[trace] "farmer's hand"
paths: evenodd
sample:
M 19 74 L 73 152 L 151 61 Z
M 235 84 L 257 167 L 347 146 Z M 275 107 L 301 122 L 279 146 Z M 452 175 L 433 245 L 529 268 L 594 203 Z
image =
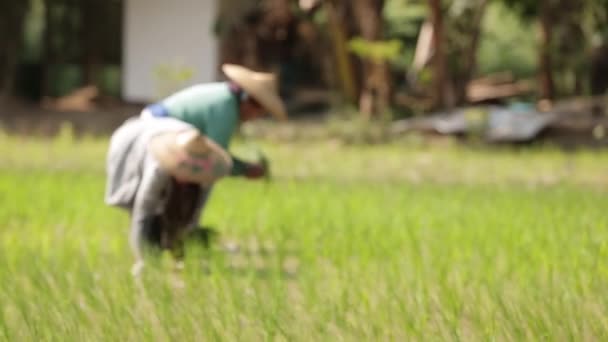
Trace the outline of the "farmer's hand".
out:
M 251 163 L 246 166 L 244 174 L 246 178 L 251 179 L 259 179 L 264 177 L 268 174 L 267 166 L 263 164 L 257 164 Z

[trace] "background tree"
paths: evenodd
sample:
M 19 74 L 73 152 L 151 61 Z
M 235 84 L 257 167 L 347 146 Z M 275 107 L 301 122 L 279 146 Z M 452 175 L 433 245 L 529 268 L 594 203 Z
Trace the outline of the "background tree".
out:
M 25 26 L 25 16 L 29 7 L 29 1 L 24 0 L 22 1 L 1 1 L 0 4 L 0 102 L 13 95 L 17 70 L 19 63 Z
M 539 98 L 553 99 L 559 96 L 579 95 L 583 94 L 590 88 L 597 70 L 593 61 L 603 54 L 599 53 L 606 41 L 607 32 L 608 0 L 572 0 L 568 1 L 550 0 L 501 0 L 524 18 L 538 23 L 539 35 L 538 67 L 539 71 Z
M 450 6 L 446 10 L 446 38 L 449 79 L 450 95 L 452 103 L 458 105 L 464 104 L 467 100 L 467 86 L 474 76 L 477 69 L 477 59 L 479 44 L 482 28 L 482 21 L 486 11 L 489 0 L 455 0 L 450 2 Z
M 368 58 L 361 61 L 362 67 L 362 84 L 359 102 L 359 109 L 364 117 L 369 118 L 374 115 L 382 114 L 390 108 L 392 92 L 391 90 L 390 71 L 386 59 L 378 58 Z M 358 25 L 360 36 L 366 41 L 370 43 L 382 41 L 384 38 L 384 26 L 383 9 L 385 4 L 385 0 L 355 0 L 353 3 Z
M 74 24 L 73 29 L 78 43 L 73 62 L 79 65 L 81 76 L 80 85 L 98 85 L 103 66 L 107 64 L 120 64 L 122 55 L 122 16 L 123 0 L 90 0 L 86 1 L 75 1 L 71 8 L 74 18 Z
M 220 39 L 222 61 L 240 63 L 253 68 L 279 71 L 284 94 L 302 85 L 335 89 L 347 103 L 357 106 L 366 118 L 392 109 L 395 88 L 401 105 L 402 94 L 423 97 L 426 111 L 429 96 L 435 96 L 436 107 L 448 107 L 465 104 L 467 100 L 467 85 L 476 76 L 478 68 L 478 47 L 483 36 L 482 23 L 488 7 L 495 13 L 497 3 L 507 4 L 504 11 L 514 13 L 538 28 L 537 64 L 530 60 L 532 39 L 526 41 L 526 76 L 537 70 L 540 98 L 547 98 L 603 92 L 608 88 L 606 77 L 608 54 L 608 0 L 401 0 L 221 0 L 220 13 L 215 29 Z M 8 0 L 0 3 L 0 94 L 14 93 L 12 88 L 35 84 L 45 96 L 59 96 L 79 86 L 98 83 L 106 65 L 120 65 L 122 52 L 122 9 L 124 0 Z M 432 23 L 432 43 L 430 66 L 417 75 L 418 83 L 414 88 L 406 79 L 411 65 L 410 60 L 423 23 Z M 24 25 L 30 25 L 33 20 L 43 27 L 34 59 L 23 51 L 23 40 L 29 47 L 31 38 L 24 39 Z M 36 71 L 24 81 L 23 69 Z M 498 60 L 492 69 L 500 69 L 503 59 Z M 506 69 L 515 65 L 513 54 Z M 33 5 L 39 18 L 31 18 Z M 512 41 L 514 36 L 507 36 L 503 41 Z
M 434 99 L 436 106 L 450 106 L 452 101 L 448 97 L 447 85 L 451 83 L 448 76 L 447 69 L 444 27 L 444 11 L 440 0 L 429 0 L 429 8 L 433 34 L 432 36 L 433 56 L 432 61 L 433 69 Z
M 433 38 L 432 68 L 433 72 L 435 107 L 450 107 L 463 104 L 467 101 L 467 86 L 477 70 L 477 56 L 482 27 L 482 22 L 489 0 L 478 0 L 472 1 L 456 0 L 452 1 L 428 0 L 429 15 L 432 26 Z
M 334 73 L 336 76 L 334 78 L 346 101 L 352 103 L 356 102 L 358 95 L 358 86 L 356 81 L 355 70 L 348 48 L 348 42 L 352 35 L 350 30 L 351 26 L 351 5 L 349 1 L 339 0 L 324 0 L 324 9 L 327 14 L 327 20 L 329 45 L 334 55 L 332 59 L 336 66 Z

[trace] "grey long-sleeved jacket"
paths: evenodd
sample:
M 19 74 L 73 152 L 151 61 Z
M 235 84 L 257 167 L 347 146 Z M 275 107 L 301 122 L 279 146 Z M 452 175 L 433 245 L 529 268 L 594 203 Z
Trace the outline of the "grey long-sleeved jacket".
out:
M 153 136 L 164 132 L 175 131 L 192 128 L 193 126 L 173 118 L 157 118 L 151 119 L 131 118 L 115 131 L 112 136 L 106 162 L 107 182 L 106 186 L 105 201 L 107 205 L 119 207 L 128 210 L 131 215 L 131 230 L 130 241 L 136 257 L 141 258 L 143 240 L 142 234 L 146 218 L 159 214 L 165 203 L 166 199 L 163 195 L 170 184 L 170 176 L 160 168 L 159 164 L 148 151 L 148 143 Z M 203 191 L 190 225 L 197 225 L 207 192 Z

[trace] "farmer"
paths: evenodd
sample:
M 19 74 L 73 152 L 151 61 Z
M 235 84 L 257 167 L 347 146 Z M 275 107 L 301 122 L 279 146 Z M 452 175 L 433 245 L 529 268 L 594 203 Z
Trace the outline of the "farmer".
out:
M 237 127 L 238 123 L 255 119 L 263 116 L 268 112 L 278 120 L 287 120 L 287 114 L 283 103 L 278 94 L 275 75 L 267 73 L 254 72 L 241 66 L 230 64 L 224 64 L 221 68 L 230 81 L 224 82 L 195 85 L 168 97 L 160 102 L 147 107 L 141 112 L 141 117 L 146 119 L 153 118 L 172 117 L 193 125 L 203 134 L 207 136 L 226 150 L 231 138 Z M 258 178 L 264 176 L 265 172 L 262 165 L 248 164 L 233 156 L 234 166 L 233 175 L 239 175 L 243 174 L 252 178 Z
M 277 92 L 276 79 L 272 74 L 255 72 L 236 65 L 224 65 L 222 69 L 228 78 L 227 82 L 200 84 L 183 90 L 160 102 L 147 107 L 138 118 L 131 118 L 115 131 L 111 139 L 107 162 L 107 182 L 105 198 L 106 204 L 123 208 L 129 211 L 131 216 L 130 243 L 136 259 L 132 271 L 135 276 L 140 273 L 144 265 L 144 250 L 147 246 L 170 250 L 178 260 L 183 256 L 183 240 L 197 225 L 213 184 L 222 177 L 229 175 L 258 179 L 268 172 L 264 164 L 245 162 L 230 155 L 227 151 L 230 140 L 239 123 L 259 118 L 269 112 L 277 119 L 287 119 L 286 110 Z

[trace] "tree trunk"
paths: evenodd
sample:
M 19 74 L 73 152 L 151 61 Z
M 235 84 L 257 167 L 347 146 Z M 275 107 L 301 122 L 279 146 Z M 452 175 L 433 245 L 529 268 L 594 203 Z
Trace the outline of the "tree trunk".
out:
M 605 43 L 593 49 L 590 60 L 590 73 L 589 77 L 590 81 L 590 86 L 591 94 L 595 96 L 605 94 L 608 90 L 608 79 L 606 75 L 608 75 L 608 43 Z
M 552 72 L 551 45 L 552 39 L 552 26 L 553 26 L 551 13 L 550 0 L 539 0 L 540 12 L 540 31 L 541 45 L 539 57 L 539 65 L 540 71 L 539 75 L 540 85 L 540 98 L 550 100 L 554 98 L 554 82 Z
M 4 52 L 2 60 L 4 65 L 2 72 L 2 77 L 0 85 L 0 103 L 6 100 L 13 95 L 14 81 L 15 81 L 16 71 L 18 63 L 17 59 L 18 49 L 15 43 L 9 43 L 4 45 L 6 49 Z
M 341 5 L 335 0 L 325 1 L 325 6 L 328 16 L 329 35 L 332 42 L 333 48 L 334 58 L 337 68 L 336 72 L 339 86 L 345 98 L 349 102 L 354 102 L 357 97 L 357 89 L 352 65 L 347 43 L 348 37 L 345 31 L 346 25 L 344 18 L 339 12 L 338 6 Z
M 359 104 L 359 108 L 362 115 L 367 119 L 384 113 L 390 108 L 392 95 L 390 77 L 390 73 L 387 61 L 381 61 L 368 59 L 363 61 L 362 87 Z M 355 0 L 354 7 L 359 28 L 362 38 L 369 42 L 381 41 L 383 37 L 383 21 L 382 12 L 384 5 L 384 0 Z
M 476 71 L 477 65 L 477 57 L 479 44 L 482 28 L 482 22 L 489 0 L 481 0 L 478 6 L 474 8 L 474 12 L 471 24 L 470 42 L 464 54 L 464 64 L 465 66 L 458 78 L 457 84 L 459 85 L 455 90 L 455 100 L 456 104 L 464 104 L 467 100 L 467 88 Z
M 52 9 L 55 3 L 55 0 L 44 0 L 44 17 L 45 19 L 44 23 L 42 47 L 41 60 L 41 73 L 40 86 L 41 92 L 40 94 L 42 99 L 50 95 L 50 69 L 55 59 L 54 52 L 53 39 L 55 32 L 55 23 L 53 19 L 53 11 Z
M 8 1 L 0 5 L 0 102 L 13 95 L 16 74 L 19 63 L 19 54 L 22 43 L 22 36 L 23 38 L 25 16 L 29 5 L 27 1 Z
M 443 22 L 443 13 L 441 7 L 441 0 L 429 0 L 429 4 L 431 15 L 431 21 L 433 25 L 433 48 L 434 52 L 433 61 L 433 66 L 434 98 L 435 106 L 442 107 L 450 106 L 448 98 L 447 89 L 449 85 L 447 74 L 447 68 L 445 52 L 445 44 Z
M 81 68 L 83 77 L 82 81 L 84 86 L 95 84 L 97 75 L 100 65 L 100 57 L 99 48 L 102 37 L 99 33 L 98 28 L 103 27 L 104 19 L 104 10 L 103 5 L 99 2 L 90 0 L 81 2 L 79 8 L 81 17 L 80 28 L 81 46 L 82 50 L 81 59 Z

